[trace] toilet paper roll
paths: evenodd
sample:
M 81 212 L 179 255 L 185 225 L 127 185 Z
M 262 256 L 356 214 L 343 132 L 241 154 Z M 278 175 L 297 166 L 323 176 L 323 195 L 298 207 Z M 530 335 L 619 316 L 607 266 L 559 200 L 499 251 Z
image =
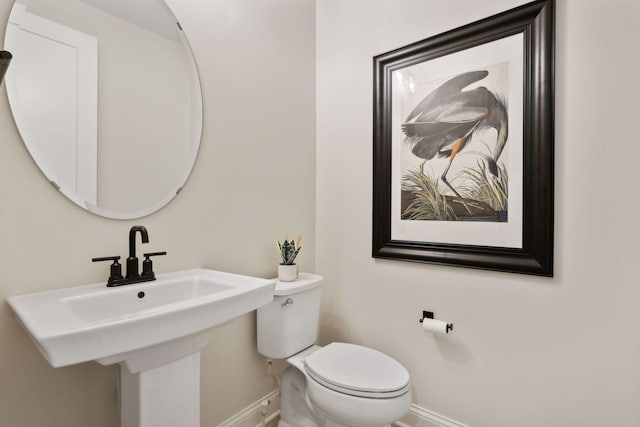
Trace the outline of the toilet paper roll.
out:
M 445 321 L 432 319 L 428 318 L 424 318 L 422 321 L 422 325 L 424 330 L 429 331 L 435 334 L 448 334 L 450 330 L 453 330 L 453 325 Z

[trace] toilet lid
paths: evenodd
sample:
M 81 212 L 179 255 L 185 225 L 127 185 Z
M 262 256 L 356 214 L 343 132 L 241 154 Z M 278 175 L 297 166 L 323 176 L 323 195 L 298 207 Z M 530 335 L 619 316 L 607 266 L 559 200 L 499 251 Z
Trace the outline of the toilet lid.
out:
M 409 375 L 406 369 L 398 362 L 385 354 L 373 349 L 353 344 L 334 342 L 313 353 L 305 359 L 305 368 L 310 377 L 321 384 L 335 391 L 356 396 L 375 398 L 388 398 L 400 396 L 408 391 L 410 387 Z

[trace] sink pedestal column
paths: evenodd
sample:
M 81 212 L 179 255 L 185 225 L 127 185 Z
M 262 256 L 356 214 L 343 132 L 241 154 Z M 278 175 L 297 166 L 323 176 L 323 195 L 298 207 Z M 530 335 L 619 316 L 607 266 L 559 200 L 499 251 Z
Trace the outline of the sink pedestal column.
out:
M 207 333 L 111 357 L 98 360 L 102 364 L 107 365 L 115 363 L 120 364 L 120 393 L 121 427 L 200 427 L 200 351 L 208 344 L 209 332 Z
M 200 427 L 200 351 L 169 364 L 134 374 L 130 373 L 126 366 L 121 366 L 121 427 Z

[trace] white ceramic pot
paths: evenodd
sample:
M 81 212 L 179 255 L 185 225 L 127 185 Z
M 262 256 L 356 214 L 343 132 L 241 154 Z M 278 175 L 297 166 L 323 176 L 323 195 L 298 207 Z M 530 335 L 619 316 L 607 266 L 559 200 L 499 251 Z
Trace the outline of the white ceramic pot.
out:
M 298 276 L 298 268 L 297 264 L 293 264 L 289 265 L 285 264 L 278 264 L 278 279 L 283 282 L 288 282 L 295 281 Z

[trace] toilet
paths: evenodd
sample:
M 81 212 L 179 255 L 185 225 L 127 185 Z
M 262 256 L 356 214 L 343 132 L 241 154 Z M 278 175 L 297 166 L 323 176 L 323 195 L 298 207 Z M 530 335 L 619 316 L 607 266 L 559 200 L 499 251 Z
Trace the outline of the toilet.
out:
M 411 400 L 410 380 L 408 372 L 399 362 L 379 351 L 359 345 L 339 342 L 334 342 L 322 347 L 316 345 L 320 306 L 322 277 L 302 272 L 296 282 L 277 282 L 273 301 L 257 310 L 257 336 L 259 353 L 271 359 L 286 359 L 289 365 L 282 376 L 281 385 L 281 403 L 279 427 L 364 427 L 387 426 L 402 417 L 408 411 Z

